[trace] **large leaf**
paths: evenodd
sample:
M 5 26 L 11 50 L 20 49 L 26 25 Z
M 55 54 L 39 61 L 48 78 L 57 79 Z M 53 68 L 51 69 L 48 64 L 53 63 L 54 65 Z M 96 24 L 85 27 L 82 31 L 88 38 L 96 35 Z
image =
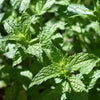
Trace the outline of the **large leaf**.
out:
M 55 2 L 55 0 L 37 0 L 36 6 L 36 10 L 39 15 L 44 14 Z
M 83 15 L 93 15 L 93 12 L 87 8 L 83 5 L 77 4 L 70 4 L 70 6 L 69 4 L 67 9 L 69 13 L 70 12 L 74 14 Z
M 100 59 L 97 57 L 91 54 L 85 53 L 78 53 L 80 54 L 76 54 L 74 55 L 69 57 L 66 62 L 68 63 L 66 64 L 65 68 L 70 70 L 72 72 L 79 70 L 81 73 L 82 74 L 88 74 L 90 71 L 91 73 L 91 71 L 96 65 L 96 64 Z
M 64 23 L 60 21 L 56 22 L 56 23 L 52 20 L 48 22 L 47 22 L 45 27 L 44 27 L 42 32 L 38 35 L 39 41 L 40 39 L 41 44 L 48 44 L 46 43 L 50 42 L 51 39 L 55 31 L 59 28 L 65 25 L 64 24 Z
M 42 69 L 40 71 L 33 79 L 29 87 L 31 87 L 35 85 L 38 85 L 47 80 L 58 76 L 60 75 L 60 73 L 56 66 L 54 65 L 50 65 L 46 67 L 45 67 Z
M 20 13 L 24 11 L 28 8 L 30 1 L 31 0 L 11 0 L 11 3 L 14 8 L 15 9 L 19 9 L 19 11 Z
M 67 81 L 63 82 L 62 87 L 63 91 L 62 92 L 62 98 L 61 96 L 62 100 L 88 100 L 87 90 L 85 89 L 85 85 L 83 84 L 81 80 L 75 77 L 70 77 L 69 80 L 69 82 L 65 82 Z
M 75 77 L 70 77 L 69 79 L 71 87 L 72 87 L 73 91 L 77 92 L 81 92 L 86 91 L 85 86 L 80 79 L 79 79 Z
M 5 20 L 4 25 L 4 27 L 7 32 L 7 33 L 12 34 L 18 34 L 16 33 L 21 31 L 21 22 L 17 20 L 19 19 L 15 19 L 14 17 L 9 17 L 9 18 Z
M 34 16 L 30 16 L 30 17 L 25 15 L 24 13 L 22 17 L 21 15 L 21 19 L 20 17 L 16 18 L 15 18 L 12 16 L 5 20 L 4 23 L 4 27 L 7 32 L 7 33 L 12 34 L 16 34 L 23 33 L 23 34 L 27 33 L 27 32 L 29 29 L 33 19 L 34 22 Z M 26 18 L 25 19 L 25 17 L 26 17 Z

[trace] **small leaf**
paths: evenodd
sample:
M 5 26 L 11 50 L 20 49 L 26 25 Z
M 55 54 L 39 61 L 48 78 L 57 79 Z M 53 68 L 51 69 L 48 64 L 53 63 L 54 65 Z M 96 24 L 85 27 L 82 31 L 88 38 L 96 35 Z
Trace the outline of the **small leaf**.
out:
M 55 2 L 55 0 L 46 0 L 46 2 L 43 7 L 42 10 L 41 14 L 42 12 L 42 14 L 46 12 Z
M 16 50 L 15 44 L 12 44 L 8 43 L 8 46 L 7 44 L 5 50 L 7 51 L 2 55 L 5 55 L 7 58 L 12 59 L 14 57 Z
M 0 88 L 3 88 L 7 86 L 7 84 L 2 80 L 0 80 Z
M 37 43 L 39 44 L 31 45 L 29 46 L 26 52 L 29 54 L 36 56 L 38 60 L 39 59 L 41 61 L 43 61 L 42 55 L 43 51 L 42 52 L 41 44 Z
M 33 76 L 31 72 L 27 70 L 28 71 L 22 71 L 21 70 L 20 75 L 25 77 L 31 80 Z
M 13 66 L 12 64 L 13 67 L 21 63 L 26 57 L 25 52 L 25 48 L 23 47 L 19 47 L 15 54 L 13 58 Z
M 89 84 L 88 89 L 92 89 L 96 83 L 96 82 L 100 77 L 100 70 L 96 70 L 98 71 L 94 71 L 92 76 L 91 78 L 90 76 L 91 80 Z
M 13 62 L 13 66 L 15 66 L 21 63 L 22 61 L 22 57 L 18 51 L 17 51 L 15 55 L 14 54 Z
M 4 1 L 5 0 L 0 0 L 0 7 Z
M 6 66 L 3 65 L 1 66 L 0 64 L 0 71 Z M 1 62 L 0 61 L 0 63 L 1 63 Z
M 61 51 L 59 51 L 61 50 L 52 45 L 50 49 L 51 53 L 50 51 L 51 56 L 50 59 L 52 62 L 60 63 L 62 61 L 63 57 L 63 55 Z
M 1 22 L 5 14 L 6 13 L 0 13 L 0 22 Z

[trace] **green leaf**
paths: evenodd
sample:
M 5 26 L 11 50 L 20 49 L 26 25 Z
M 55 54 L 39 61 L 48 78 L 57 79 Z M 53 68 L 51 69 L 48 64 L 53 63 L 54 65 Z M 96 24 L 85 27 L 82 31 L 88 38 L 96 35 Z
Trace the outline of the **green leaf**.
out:
M 70 84 L 74 92 L 80 92 L 87 91 L 85 88 L 85 86 L 80 79 L 79 79 L 75 77 L 71 77 L 69 78 Z
M 6 31 L 8 34 L 5 38 L 4 36 L 4 40 L 7 41 L 8 40 L 21 41 L 22 43 L 26 43 L 24 42 L 29 43 L 27 42 L 31 39 L 31 35 L 33 34 L 28 34 L 28 32 L 31 26 L 32 20 L 34 20 L 34 17 L 32 16 L 26 16 L 24 13 L 21 17 L 15 18 L 12 16 L 10 17 L 4 21 L 4 27 Z
M 96 83 L 96 82 L 100 77 L 100 70 L 96 70 L 98 71 L 94 71 L 92 75 L 93 76 L 89 78 L 91 78 L 91 80 L 89 84 L 88 89 L 92 89 Z
M 26 34 L 30 27 L 32 22 L 33 19 L 34 21 L 34 16 L 27 16 L 27 18 L 26 16 L 24 13 L 23 16 L 16 18 L 15 18 L 12 16 L 5 20 L 4 23 L 4 27 L 7 32 L 7 33 L 15 35 L 13 34 L 17 34 L 22 33 L 26 35 Z M 25 19 L 24 17 L 25 17 L 26 17 Z
M 8 43 L 8 46 L 7 44 L 5 50 L 7 51 L 2 55 L 5 55 L 7 58 L 12 59 L 14 57 L 16 50 L 15 44 L 12 44 Z
M 21 17 L 22 30 L 24 33 L 28 33 L 27 32 L 30 28 L 32 22 L 33 23 L 38 19 L 34 16 L 30 16 L 29 14 L 25 13 L 23 13 Z M 30 34 L 28 34 L 28 35 L 29 35 Z
M 63 27 L 61 26 L 65 24 L 64 23 L 60 21 L 56 22 L 56 23 L 52 20 L 48 22 L 47 22 L 45 27 L 44 27 L 42 32 L 38 35 L 39 40 L 41 44 L 48 44 L 46 43 L 50 42 L 51 39 L 54 33 L 58 28 Z
M 0 88 L 3 88 L 7 86 L 7 84 L 2 80 L 0 80 Z
M 63 55 L 61 51 L 59 50 L 61 49 L 56 48 L 53 44 L 50 48 L 50 56 L 51 54 L 50 60 L 55 63 L 59 63 L 62 62 L 64 56 Z
M 61 66 L 65 64 L 63 63 L 65 63 L 63 58 L 64 58 L 62 51 L 59 49 L 51 42 L 51 43 L 46 46 L 44 46 L 42 47 L 44 52 L 45 52 L 50 61 L 53 63 L 59 64 Z
M 6 43 L 2 41 L 2 37 L 0 40 L 0 52 L 5 52 L 6 44 Z
M 13 67 L 21 63 L 26 57 L 25 52 L 25 48 L 23 47 L 19 47 L 15 54 L 13 58 L 13 66 L 12 64 Z
M 61 34 L 59 33 L 58 33 L 56 34 L 52 37 L 52 42 L 56 47 L 60 49 L 62 45 L 60 44 L 63 43 L 63 38 Z M 59 41 L 59 42 L 58 43 L 58 41 Z
M 59 33 L 58 33 L 52 37 L 52 40 L 55 41 L 56 39 L 56 42 L 59 38 L 60 41 L 60 38 L 62 42 L 62 35 Z
M 20 75 L 25 77 L 31 80 L 33 76 L 31 72 L 27 70 L 26 71 L 22 71 L 21 70 Z
M 68 69 L 72 72 L 79 70 L 81 74 L 89 74 L 87 73 L 91 72 L 91 71 L 95 66 L 96 68 L 96 64 L 100 59 L 99 58 L 91 54 L 85 53 L 78 53 L 80 54 L 76 54 L 74 55 L 69 57 L 66 62 L 67 62 L 66 67 L 65 65 L 65 69 Z
M 29 84 L 29 88 L 35 85 L 38 85 L 49 79 L 57 77 L 61 74 L 60 73 L 56 66 L 52 64 L 53 65 L 50 65 L 46 67 L 45 67 L 39 71 L 39 72 L 33 79 L 30 85 Z
M 5 14 L 6 13 L 0 13 L 0 22 L 1 22 Z
M 1 66 L 0 64 L 0 71 L 6 66 L 3 65 Z M 0 60 L 1 60 L 1 59 L 0 58 Z M 0 61 L 0 63 L 1 63 L 1 62 Z
M 95 0 L 97 1 L 94 1 L 94 10 L 98 12 L 100 7 L 100 1 L 99 0 Z
M 15 9 L 19 9 L 19 11 L 20 13 L 27 10 L 28 7 L 30 3 L 30 0 L 11 0 L 11 3 L 14 8 Z
M 41 45 L 42 44 L 37 43 L 39 44 L 30 45 L 26 51 L 27 53 L 32 55 L 36 56 L 38 60 L 43 61 L 43 56 L 42 58 L 43 51 Z
M 83 5 L 77 4 L 72 4 L 68 5 L 68 9 L 67 7 L 68 12 L 70 12 L 76 15 L 76 14 L 81 15 L 93 15 L 93 12 L 87 8 Z
M 15 66 L 21 63 L 22 61 L 22 56 L 21 56 L 19 51 L 17 51 L 13 58 L 13 66 Z
M 83 84 L 81 80 L 75 77 L 70 77 L 68 82 L 66 82 L 66 81 L 62 83 L 62 98 L 61 96 L 62 100 L 88 100 L 87 90 L 85 89 L 85 85 Z
M 11 34 L 13 35 L 8 35 L 4 37 L 3 37 L 2 41 L 20 41 L 20 40 L 18 36 L 19 35 Z
M 5 0 L 0 0 L 0 7 L 4 1 Z
M 16 34 L 22 30 L 21 23 L 21 22 L 17 20 L 20 20 L 13 17 L 10 17 L 4 21 L 4 27 L 7 33 L 12 34 Z
M 51 9 L 51 7 L 55 2 L 55 0 L 38 0 L 38 2 L 36 4 L 36 10 L 39 15 L 44 14 L 50 7 Z
M 64 5 L 69 4 L 69 0 L 56 0 L 55 4 L 62 5 Z
M 96 33 L 100 36 L 100 27 L 99 29 L 100 26 L 98 21 L 94 22 L 93 22 L 88 26 L 93 29 L 94 29 Z

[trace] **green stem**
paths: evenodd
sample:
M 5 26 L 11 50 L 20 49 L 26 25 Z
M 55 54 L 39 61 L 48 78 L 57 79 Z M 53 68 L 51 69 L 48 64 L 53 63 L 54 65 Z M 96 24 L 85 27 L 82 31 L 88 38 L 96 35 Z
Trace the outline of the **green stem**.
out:
M 97 5 L 95 0 L 93 0 L 94 7 L 94 11 L 99 11 L 99 9 Z M 96 1 L 99 2 L 98 0 Z
M 39 15 L 41 11 L 40 8 L 40 4 L 39 0 L 38 0 L 37 4 L 38 2 L 38 13 Z
M 40 22 L 41 30 L 43 27 L 43 20 L 41 15 L 40 17 Z
M 65 0 L 67 4 L 70 4 L 70 1 L 69 0 Z
M 77 3 L 79 4 L 81 1 L 82 0 L 78 0 Z
M 31 56 L 29 59 L 29 68 L 31 65 Z
M 38 42 L 38 38 L 36 38 L 32 39 L 29 43 L 29 44 L 33 44 Z

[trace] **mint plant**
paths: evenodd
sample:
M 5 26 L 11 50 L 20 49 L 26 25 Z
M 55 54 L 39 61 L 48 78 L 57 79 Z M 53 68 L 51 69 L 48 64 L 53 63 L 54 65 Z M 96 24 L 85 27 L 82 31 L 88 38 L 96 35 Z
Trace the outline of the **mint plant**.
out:
M 99 44 L 100 42 L 100 28 L 99 30 L 100 24 L 100 15 L 99 17 L 100 11 L 100 1 L 98 0 L 56 0 L 1 0 L 0 3 L 0 100 L 59 100 L 99 100 L 100 98 L 100 56 L 100 52 L 99 54 L 100 48 Z

